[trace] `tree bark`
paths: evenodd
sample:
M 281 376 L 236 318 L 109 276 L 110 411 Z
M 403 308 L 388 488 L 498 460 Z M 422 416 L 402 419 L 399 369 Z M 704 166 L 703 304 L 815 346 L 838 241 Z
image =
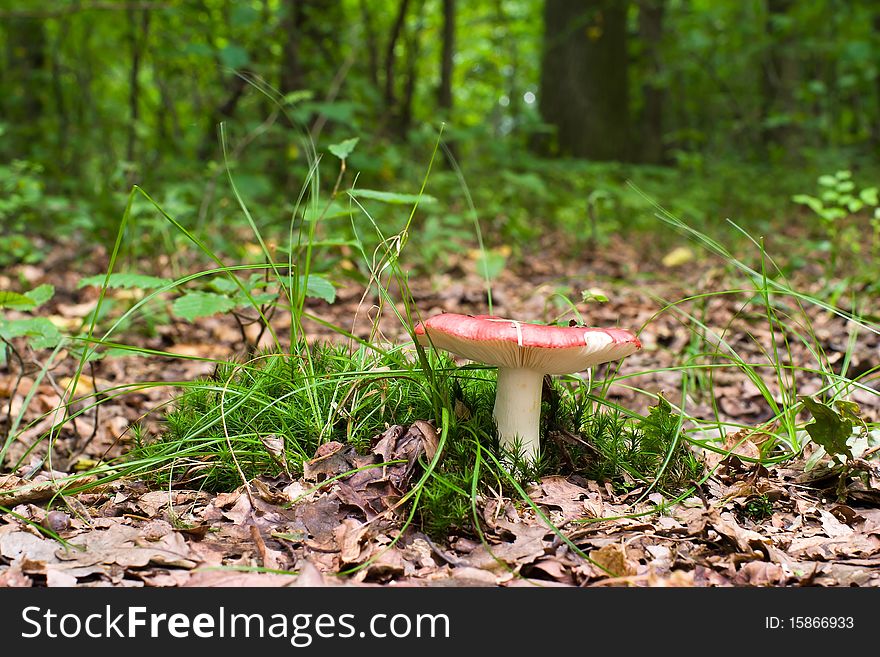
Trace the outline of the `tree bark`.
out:
M 539 107 L 544 120 L 558 129 L 554 153 L 598 160 L 629 160 L 632 155 L 629 113 L 628 62 L 626 31 L 627 2 L 623 0 L 587 0 L 577 3 L 566 0 L 544 0 L 544 34 Z
M 645 81 L 642 86 L 643 108 L 640 124 L 640 161 L 657 165 L 665 160 L 663 136 L 663 111 L 666 95 L 665 84 L 659 79 L 662 73 L 661 44 L 663 33 L 663 21 L 665 9 L 665 0 L 639 0 L 639 35 L 644 48 L 644 71 Z
M 379 44 L 374 25 L 372 13 L 370 12 L 368 0 L 360 0 L 360 6 L 362 21 L 364 28 L 368 58 L 368 76 L 374 87 L 378 90 L 380 89 L 379 78 L 379 59 L 378 54 Z
M 396 65 L 395 48 L 402 32 L 408 10 L 409 0 L 400 0 L 398 10 L 387 45 L 385 63 L 385 86 L 384 93 L 386 112 L 390 113 L 394 113 L 396 95 L 395 92 L 395 69 Z
M 453 107 L 453 91 L 452 80 L 454 67 L 453 63 L 455 47 L 456 0 L 443 0 L 443 22 L 440 73 L 440 81 L 438 91 L 438 106 L 448 117 Z
M 770 42 L 763 65 L 762 92 L 762 117 L 763 123 L 762 138 L 766 147 L 777 145 L 791 151 L 797 147 L 798 137 L 796 128 L 793 123 L 793 115 L 797 108 L 794 91 L 799 75 L 798 63 L 789 51 L 792 46 L 793 37 L 791 29 L 780 23 L 785 20 L 786 15 L 793 5 L 792 0 L 767 0 L 766 9 L 767 13 L 766 30 Z
M 880 147 L 880 74 L 876 79 L 876 101 L 872 124 L 873 126 L 872 135 L 875 147 Z M 880 68 L 880 8 L 878 6 L 873 17 L 874 43 L 878 44 L 874 51 L 876 65 Z
M 423 20 L 424 0 L 418 0 L 418 14 L 415 27 L 406 39 L 406 61 L 404 89 L 398 112 L 399 118 L 396 128 L 397 135 L 402 139 L 406 137 L 412 123 L 412 110 L 417 78 L 417 66 L 421 51 L 421 34 L 423 26 Z
M 304 84 L 302 65 L 300 59 L 300 46 L 302 22 L 303 18 L 300 0 L 286 0 L 284 5 L 286 14 L 282 23 L 282 28 L 285 35 L 282 49 L 283 57 L 280 80 L 280 89 L 283 95 L 303 88 Z
M 61 63 L 60 45 L 69 37 L 69 22 L 66 17 L 59 19 L 59 35 L 54 39 L 50 50 L 52 87 L 55 104 L 55 109 L 58 119 L 57 138 L 56 142 L 57 146 L 56 164 L 61 171 L 65 171 L 68 175 L 79 167 L 79 158 L 68 158 L 68 147 L 70 132 L 70 118 L 64 91 L 63 78 Z
M 137 155 L 136 149 L 137 141 L 137 124 L 140 119 L 140 73 L 143 49 L 148 36 L 150 17 L 149 10 L 145 9 L 141 10 L 140 21 L 137 20 L 137 10 L 130 7 L 127 11 L 130 31 L 131 63 L 129 79 L 129 122 L 126 152 L 126 160 L 130 163 L 134 163 Z
M 6 93 L 0 95 L 0 106 L 7 121 L 15 125 L 17 130 L 8 133 L 14 149 L 23 155 L 28 152 L 28 147 L 42 129 L 39 123 L 45 108 L 44 90 L 46 86 L 46 65 L 47 39 L 43 21 L 37 18 L 23 17 L 9 18 L 4 28 L 6 39 L 8 70 L 8 79 L 4 86 Z

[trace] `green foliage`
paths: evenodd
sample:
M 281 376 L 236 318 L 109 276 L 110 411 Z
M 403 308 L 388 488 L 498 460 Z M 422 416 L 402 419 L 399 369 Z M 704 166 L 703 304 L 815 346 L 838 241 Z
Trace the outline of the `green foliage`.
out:
M 90 286 L 113 288 L 129 289 L 134 288 L 146 290 L 157 289 L 171 285 L 172 281 L 168 279 L 152 276 L 134 273 L 113 273 L 108 277 L 104 275 L 99 275 L 83 278 L 78 283 L 78 288 Z
M 628 489 L 639 482 L 654 480 L 661 490 L 675 491 L 702 475 L 702 465 L 683 440 L 681 434 L 681 416 L 673 411 L 669 402 L 660 397 L 657 404 L 651 407 L 648 415 L 634 422 L 630 421 L 618 411 L 591 414 L 584 421 L 581 430 L 602 458 L 596 459 L 586 473 L 588 477 L 612 482 Z
M 4 342 L 3 346 L 9 348 L 12 341 L 18 338 L 24 338 L 28 346 L 33 349 L 53 348 L 61 342 L 62 335 L 56 326 L 47 318 L 29 315 L 21 316 L 22 311 L 32 313 L 54 296 L 54 286 L 45 284 L 22 294 L 7 290 L 0 290 L 0 311 L 5 309 L 19 311 L 15 316 L 0 315 L 0 341 Z M 0 365 L 5 362 L 7 348 L 0 350 Z
M 329 303 L 334 303 L 336 298 L 336 288 L 330 281 L 323 277 L 316 274 L 310 274 L 306 282 L 306 295 L 312 298 L 320 299 Z M 302 281 L 303 277 L 299 279 Z
M 398 349 L 380 356 L 366 347 L 355 351 L 328 344 L 299 345 L 293 354 L 263 353 L 246 362 L 220 364 L 211 378 L 189 384 L 166 419 L 166 432 L 158 442 L 141 442 L 131 456 L 132 461 L 160 459 L 163 464 L 152 473 L 164 485 L 180 479 L 215 491 L 232 489 L 241 483 L 239 471 L 247 478 L 279 472 L 282 466 L 277 456 L 270 453 L 262 440 L 268 437 L 284 439 L 286 467 L 296 476 L 322 443 L 338 441 L 364 451 L 390 424 L 406 425 L 433 417 L 432 385 L 454 410 L 450 417 L 444 453 L 420 493 L 419 517 L 426 531 L 438 537 L 455 530 L 468 532 L 473 519 L 471 491 L 497 490 L 516 497 L 513 480 L 522 485 L 546 473 L 584 472 L 627 486 L 659 477 L 662 490 L 675 490 L 699 475 L 702 467 L 680 443 L 678 415 L 662 400 L 647 417 L 634 421 L 615 411 L 596 410 L 580 427 L 573 424 L 576 415 L 563 408 L 552 426 L 580 432 L 596 448 L 568 453 L 551 439 L 547 422 L 543 428 L 544 453 L 537 465 L 511 463 L 512 482 L 493 465 L 492 452 L 500 462 L 510 462 L 499 450 L 492 413 L 495 389 L 495 371 L 473 368 L 456 369 L 446 355 L 431 360 L 432 375 L 416 366 Z M 569 389 L 566 404 L 579 405 Z M 671 449 L 670 465 L 661 472 L 661 466 Z M 476 485 L 472 479 L 477 470 L 482 474 Z
M 358 176 L 356 198 L 391 204 L 390 208 L 367 207 L 383 228 L 396 219 L 395 205 L 413 203 L 412 195 L 369 190 L 412 189 L 414 167 L 445 123 L 444 136 L 473 190 L 474 207 L 495 239 L 530 247 L 547 227 L 571 234 L 577 248 L 602 243 L 612 231 L 653 225 L 650 211 L 625 188 L 628 179 L 696 222 L 734 215 L 743 223 L 774 215 L 778 191 L 802 190 L 818 163 L 876 166 L 874 143 L 878 113 L 873 9 L 866 3 L 813 3 L 663 2 L 663 33 L 655 44 L 638 28 L 642 6 L 630 1 L 628 47 L 630 107 L 619 109 L 645 127 L 646 88 L 664 95 L 663 166 L 548 161 L 529 148 L 550 131 L 541 115 L 541 54 L 545 48 L 541 0 L 457 3 L 457 24 L 468 36 L 456 39 L 452 74 L 453 108 L 437 107 L 438 64 L 443 46 L 443 14 L 439 3 L 410 4 L 389 60 L 359 56 L 362 52 L 388 52 L 397 7 L 347 0 L 303 9 L 301 30 L 292 31 L 286 2 L 178 3 L 101 11 L 72 6 L 57 12 L 40 12 L 24 0 L 10 0 L 9 53 L 2 63 L 3 116 L 0 176 L 0 264 L 38 261 L 45 247 L 34 233 L 50 240 L 73 228 L 107 241 L 132 183 L 162 191 L 161 205 L 188 227 L 229 227 L 239 220 L 236 207 L 224 197 L 227 164 L 243 196 L 275 234 L 284 236 L 297 191 L 290 181 L 307 179 L 315 153 L 331 153 L 316 168 L 321 189 L 331 189 L 336 175 L 324 175 L 338 157 Z M 426 261 L 443 254 L 434 235 L 451 235 L 449 251 L 471 248 L 466 230 L 471 221 L 448 170 L 422 198 Z M 173 240 L 150 208 L 139 208 L 131 232 L 151 239 L 127 243 L 134 253 L 154 239 Z M 205 235 L 210 246 L 241 247 L 235 231 L 220 229 Z M 859 203 L 877 206 L 870 187 L 845 204 L 848 214 Z M 225 120 L 230 141 L 225 158 L 217 141 L 217 123 Z M 294 76 L 281 55 L 296 51 L 299 67 Z M 317 140 L 313 148 L 297 139 L 306 132 Z M 790 158 L 799 162 L 790 171 L 775 165 Z M 329 215 L 343 217 L 348 198 Z
M 28 263 L 37 262 L 44 254 L 38 243 L 39 236 L 32 228 L 42 226 L 48 218 L 54 216 L 52 200 L 46 197 L 44 191 L 44 183 L 41 179 L 42 170 L 39 165 L 21 160 L 14 160 L 9 164 L 0 164 L 0 223 L 3 227 L 3 233 L 0 239 L 0 266 L 21 262 Z M 0 124 L 0 138 L 4 132 L 2 124 Z
M 353 151 L 359 140 L 359 138 L 351 138 L 336 144 L 332 144 L 327 147 L 329 151 L 340 160 L 346 160 Z
M 190 292 L 182 295 L 175 299 L 172 308 L 175 315 L 191 322 L 197 319 L 228 311 L 236 306 L 235 301 L 230 297 L 220 294 L 208 292 Z
M 318 344 L 310 346 L 300 345 L 296 355 L 270 353 L 259 355 L 248 363 L 229 363 L 220 365 L 211 379 L 192 383 L 178 400 L 175 410 L 167 415 L 167 432 L 158 444 L 144 447 L 145 452 L 136 454 L 134 458 L 163 449 L 165 444 L 187 446 L 181 458 L 187 458 L 186 452 L 210 453 L 215 456 L 196 474 L 210 490 L 221 490 L 239 484 L 230 445 L 246 477 L 278 471 L 279 465 L 260 441 L 260 437 L 273 435 L 284 439 L 288 463 L 293 472 L 301 472 L 303 460 L 310 459 L 320 444 L 334 440 L 366 448 L 370 440 L 391 424 L 408 424 L 414 420 L 432 417 L 433 409 L 422 380 L 409 375 L 409 367 L 398 353 L 376 358 L 366 349 L 350 355 L 345 347 Z M 162 476 L 171 476 L 170 467 Z
M 48 284 L 44 284 L 23 293 L 19 293 L 7 290 L 0 290 L 0 309 L 5 308 L 23 310 L 23 309 L 32 310 L 41 305 L 49 301 L 54 295 L 55 290 L 53 285 Z
M 394 205 L 412 205 L 416 203 L 425 204 L 437 203 L 437 199 L 428 195 L 407 194 L 366 189 L 352 189 L 347 192 L 354 199 L 363 199 L 372 200 Z
M 880 208 L 878 204 L 878 190 L 877 186 L 858 188 L 849 170 L 841 170 L 832 175 L 826 174 L 818 178 L 819 195 L 796 194 L 792 198 L 793 202 L 806 206 L 820 218 L 823 229 L 827 237 L 831 257 L 829 274 L 834 274 L 836 266 L 841 256 L 854 256 L 855 262 L 861 263 L 855 268 L 873 279 L 877 272 L 872 266 L 865 269 L 864 264 L 876 259 L 880 252 Z M 861 220 L 860 213 L 869 214 L 868 221 L 872 240 L 866 240 L 865 235 L 870 231 Z M 866 244 L 870 248 L 865 252 Z
M 768 518 L 772 515 L 773 507 L 773 503 L 765 493 L 751 498 L 747 501 L 743 510 L 743 514 L 754 522 L 759 522 Z
M 813 417 L 813 421 L 806 425 L 805 429 L 815 443 L 822 446 L 828 454 L 834 457 L 845 456 L 847 460 L 851 460 L 853 455 L 848 442 L 853 436 L 853 421 L 848 417 L 836 411 L 828 405 L 814 400 L 809 397 L 802 397 L 800 400 Z

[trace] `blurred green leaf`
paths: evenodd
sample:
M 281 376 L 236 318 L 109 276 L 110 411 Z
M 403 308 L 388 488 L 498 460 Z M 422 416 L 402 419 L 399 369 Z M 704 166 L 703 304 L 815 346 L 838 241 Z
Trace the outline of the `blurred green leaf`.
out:
M 859 197 L 864 204 L 872 206 L 877 206 L 880 201 L 878 198 L 878 187 L 870 187 L 864 189 L 859 193 Z
M 54 324 L 46 318 L 40 317 L 33 317 L 24 319 L 8 320 L 0 319 L 0 337 L 8 341 L 15 338 L 26 337 L 31 347 L 35 349 L 53 348 L 61 341 L 62 335 Z
M 206 317 L 233 309 L 236 305 L 235 301 L 227 296 L 208 292 L 190 292 L 176 299 L 171 309 L 175 315 L 190 322 L 202 317 Z
M 321 203 L 316 206 L 310 202 L 301 208 L 303 219 L 308 222 L 314 221 L 320 219 L 329 219 L 344 216 L 348 216 L 353 212 L 360 212 L 356 206 L 352 207 L 338 203 L 337 201 L 333 201 L 329 204 Z
M 0 291 L 0 308 L 25 309 L 33 307 L 38 304 L 31 298 L 22 294 L 10 291 Z
M 136 288 L 148 290 L 149 289 L 157 289 L 172 283 L 170 279 L 161 278 L 152 276 L 133 273 L 112 273 L 107 283 L 107 288 L 120 288 L 125 289 Z M 102 287 L 107 278 L 105 274 L 88 277 L 80 280 L 77 287 L 80 289 L 87 286 L 95 286 Z
M 328 149 L 331 153 L 341 160 L 345 160 L 353 151 L 359 140 L 359 138 L 355 137 L 329 146 Z
M 804 194 L 800 194 L 792 196 L 792 201 L 798 204 L 805 205 L 818 214 L 822 213 L 824 209 L 824 205 L 820 199 Z
M 260 17 L 258 10 L 254 8 L 251 4 L 243 2 L 232 3 L 231 10 L 229 16 L 230 24 L 234 27 L 248 27 L 256 23 Z
M 364 189 L 352 189 L 347 192 L 352 197 L 358 199 L 368 199 L 390 204 L 402 204 L 409 205 L 417 203 L 424 204 L 435 203 L 437 199 L 426 194 L 419 195 L 398 193 Z
M 44 284 L 24 294 L 33 301 L 36 306 L 40 306 L 50 300 L 54 296 L 55 290 L 54 286 L 50 284 Z
M 250 63 L 250 58 L 248 52 L 242 47 L 236 44 L 229 44 L 220 49 L 219 54 L 220 61 L 223 65 L 233 69 L 242 69 Z
M 313 298 L 321 299 L 329 303 L 334 303 L 336 296 L 336 290 L 333 284 L 326 279 L 318 275 L 310 274 L 307 280 L 306 289 L 306 296 Z M 303 277 L 299 278 L 302 282 Z
M 503 254 L 493 251 L 483 251 L 478 257 L 476 262 L 477 266 L 477 271 L 480 276 L 492 280 L 501 274 L 505 267 L 507 258 Z

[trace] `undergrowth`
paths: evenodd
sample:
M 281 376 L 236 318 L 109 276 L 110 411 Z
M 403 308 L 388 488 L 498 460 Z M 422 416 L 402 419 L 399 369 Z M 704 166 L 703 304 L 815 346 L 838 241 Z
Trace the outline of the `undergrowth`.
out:
M 768 435 L 758 460 L 767 464 L 797 457 L 811 437 L 835 454 L 847 454 L 846 435 L 832 442 L 819 429 L 805 430 L 803 394 L 815 395 L 829 408 L 856 390 L 869 390 L 878 368 L 857 374 L 847 372 L 854 337 L 840 363 L 833 366 L 812 327 L 809 309 L 839 315 L 853 331 L 880 331 L 876 324 L 794 288 L 756 241 L 761 263 L 755 268 L 734 257 L 719 242 L 659 209 L 660 220 L 721 258 L 744 281 L 740 289 L 710 291 L 672 302 L 660 301 L 660 313 L 675 313 L 693 339 L 673 366 L 626 374 L 605 367 L 603 377 L 555 379 L 545 386 L 541 432 L 542 454 L 534 465 L 499 450 L 492 413 L 496 371 L 474 366 L 456 368 L 451 360 L 412 341 L 389 349 L 377 339 L 380 317 L 390 314 L 409 335 L 420 317 L 408 285 L 410 272 L 401 257 L 413 232 L 440 139 L 416 195 L 358 189 L 347 173 L 347 160 L 357 140 L 332 145 L 329 150 L 338 160 L 338 175 L 328 198 L 322 198 L 316 146 L 306 141 L 314 165 L 291 211 L 286 246 L 271 248 L 229 174 L 230 188 L 258 248 L 254 260 L 233 265 L 138 187 L 132 190 L 95 308 L 83 333 L 56 344 L 79 356 L 78 367 L 67 388 L 62 406 L 22 427 L 23 432 L 52 414 L 52 427 L 40 437 L 52 446 L 68 423 L 126 392 L 126 388 L 76 397 L 77 383 L 92 362 L 118 350 L 150 356 L 174 355 L 119 344 L 115 334 L 150 307 L 169 303 L 172 313 L 191 322 L 224 311 L 261 323 L 275 348 L 235 362 L 218 362 L 213 376 L 196 382 L 175 382 L 182 390 L 158 440 L 135 428 L 135 449 L 124 458 L 71 476 L 71 493 L 121 478 L 151 478 L 163 487 L 188 486 L 214 491 L 230 490 L 260 475 L 299 474 L 321 445 L 336 440 L 364 452 L 389 425 L 432 419 L 442 436 L 440 455 L 425 463 L 404 499 L 409 517 L 435 536 L 455 531 L 480 534 L 479 502 L 487 497 L 508 497 L 545 519 L 524 491 L 526 484 L 545 474 L 575 474 L 627 490 L 642 487 L 641 500 L 652 491 L 662 492 L 672 503 L 691 494 L 708 476 L 691 447 L 731 453 L 725 439 L 738 430 Z M 136 217 L 135 201 L 148 204 L 166 226 L 214 265 L 208 269 L 171 279 L 120 277 L 115 271 Z M 316 264 L 331 261 L 343 251 L 354 262 L 375 322 L 369 336 L 356 335 L 313 314 L 306 298 L 333 304 L 335 271 Z M 727 371 L 743 376 L 758 390 L 772 417 L 758 428 L 725 421 L 713 399 L 717 373 Z M 733 326 L 712 327 L 708 302 L 734 294 L 744 295 L 742 314 L 761 318 L 771 332 L 759 362 L 743 353 Z M 680 374 L 681 398 L 670 402 L 633 382 L 642 374 Z M 655 404 L 644 417 L 614 403 L 605 395 L 613 384 Z M 144 293 L 119 316 L 108 315 L 108 289 L 137 286 Z M 340 243 L 322 232 L 327 219 L 350 224 L 352 238 Z M 345 340 L 344 346 L 306 341 L 316 325 Z M 377 203 L 401 220 L 401 230 L 392 233 L 371 209 Z M 486 256 L 473 201 L 461 178 L 477 242 Z M 710 400 L 714 417 L 695 417 L 689 407 L 695 399 Z M 22 422 L 24 408 L 13 420 L 0 454 L 5 454 Z M 816 363 L 794 364 L 793 344 L 803 345 Z M 804 388 L 799 379 L 820 375 L 820 389 Z M 486 309 L 492 313 L 490 277 L 486 266 Z M 845 427 L 845 417 L 829 417 L 825 425 Z M 289 313 L 287 328 L 276 317 Z
M 434 411 L 429 378 L 412 358 L 413 350 L 401 348 L 383 352 L 326 343 L 303 343 L 289 353 L 262 353 L 247 362 L 219 364 L 211 377 L 189 384 L 165 419 L 165 432 L 157 441 L 138 440 L 130 455 L 131 461 L 157 464 L 147 473 L 160 487 L 179 486 L 197 487 L 214 492 L 228 491 L 260 475 L 273 476 L 285 471 L 296 478 L 321 445 L 331 441 L 352 445 L 363 454 L 390 425 L 432 419 Z M 593 409 L 582 402 L 586 384 L 553 383 L 545 396 L 542 431 L 545 450 L 534 465 L 500 451 L 492 415 L 496 371 L 477 367 L 457 368 L 448 356 L 433 353 L 429 355 L 433 384 L 451 410 L 445 452 L 421 488 L 417 516 L 423 528 L 434 536 L 443 536 L 454 530 L 468 532 L 472 513 L 471 490 L 517 497 L 514 484 L 492 467 L 482 467 L 479 481 L 473 481 L 480 450 L 489 450 L 507 464 L 521 487 L 544 474 L 574 474 L 628 488 L 659 473 L 658 489 L 675 491 L 699 475 L 701 464 L 680 440 L 680 418 L 662 398 L 646 418 L 628 416 L 616 409 Z M 561 433 L 576 437 L 573 445 L 552 438 Z M 282 456 L 268 446 L 280 438 L 285 449 Z M 671 467 L 660 469 L 671 452 Z

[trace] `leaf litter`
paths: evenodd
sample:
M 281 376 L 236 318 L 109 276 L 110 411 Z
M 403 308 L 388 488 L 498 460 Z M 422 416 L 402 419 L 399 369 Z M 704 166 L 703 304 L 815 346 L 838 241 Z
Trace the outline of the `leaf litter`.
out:
M 880 586 L 880 475 L 875 444 L 845 442 L 853 423 L 844 411 L 835 416 L 813 407 L 815 420 L 836 430 L 817 434 L 825 445 L 809 444 L 797 461 L 765 466 L 754 462 L 766 437 L 759 428 L 770 417 L 761 393 L 742 375 L 726 369 L 715 374 L 712 388 L 721 418 L 755 428 L 727 435 L 724 454 L 706 450 L 699 455 L 712 472 L 691 497 L 674 504 L 641 486 L 628 491 L 578 477 L 547 476 L 527 488 L 528 495 L 540 514 L 520 499 L 478 498 L 480 533 L 431 538 L 406 520 L 408 509 L 401 501 L 438 449 L 437 427 L 426 421 L 388 427 L 364 455 L 341 443 L 324 443 L 306 464 L 303 478 L 291 478 L 277 437 L 260 438 L 281 465 L 281 476 L 258 478 L 232 492 L 213 495 L 195 489 L 153 490 L 140 481 L 118 481 L 75 494 L 69 476 L 84 466 L 125 453 L 131 439 L 127 426 L 138 420 L 154 435 L 161 431 L 159 409 L 170 399 L 167 388 L 149 386 L 111 399 L 64 428 L 50 450 L 32 441 L 53 425 L 50 412 L 62 402 L 72 372 L 61 364 L 42 380 L 34 369 L 17 372 L 9 361 L 0 370 L 0 427 L 22 411 L 25 430 L 7 451 L 5 464 L 22 463 L 16 471 L 0 473 L 0 558 L 0 586 L 670 586 Z M 217 315 L 193 325 L 160 326 L 141 345 L 198 359 L 120 357 L 98 361 L 77 384 L 76 393 L 94 397 L 131 380 L 185 381 L 209 374 L 214 365 L 198 358 L 230 358 L 244 346 L 239 340 L 261 337 Z M 525 271 L 504 270 L 494 283 L 495 313 L 553 319 L 548 300 L 561 284 L 575 286 L 585 275 L 610 290 L 621 275 L 638 282 L 641 258 L 621 243 L 615 259 L 589 254 L 578 266 L 559 258 L 525 262 Z M 657 305 L 635 282 L 603 304 L 587 306 L 585 320 L 598 325 L 650 326 L 641 336 L 645 349 L 625 361 L 622 373 L 651 372 L 638 378 L 640 387 L 660 392 L 680 389 L 681 374 L 666 369 L 687 346 L 691 335 L 672 314 L 656 316 Z M 444 273 L 414 282 L 413 294 L 424 312 L 482 312 L 483 297 L 473 262 L 462 260 L 459 275 Z M 744 358 L 763 359 L 778 336 L 741 313 L 735 299 L 715 298 L 704 310 Z M 63 293 L 47 305 L 59 325 L 74 324 L 90 312 L 93 289 L 76 290 L 75 276 L 29 267 L 30 283 L 52 282 Z M 811 318 L 815 335 L 833 365 L 848 346 L 840 318 L 817 312 Z M 877 365 L 878 337 L 867 332 L 850 345 L 849 368 L 866 373 Z M 342 288 L 334 305 L 320 308 L 325 316 L 356 317 L 362 294 Z M 877 394 L 856 388 L 852 396 L 865 418 L 877 420 Z M 821 376 L 805 372 L 799 387 L 806 398 L 824 385 Z M 609 396 L 627 407 L 644 403 L 626 388 L 611 388 Z M 669 283 L 664 296 L 681 299 L 688 292 L 686 282 Z M 712 404 L 696 395 L 694 405 L 710 414 Z M 695 271 L 711 287 L 717 272 Z M 778 398 L 778 384 L 770 376 L 764 385 Z M 392 340 L 400 330 L 383 324 L 381 331 Z M 862 381 L 876 389 L 877 376 Z

